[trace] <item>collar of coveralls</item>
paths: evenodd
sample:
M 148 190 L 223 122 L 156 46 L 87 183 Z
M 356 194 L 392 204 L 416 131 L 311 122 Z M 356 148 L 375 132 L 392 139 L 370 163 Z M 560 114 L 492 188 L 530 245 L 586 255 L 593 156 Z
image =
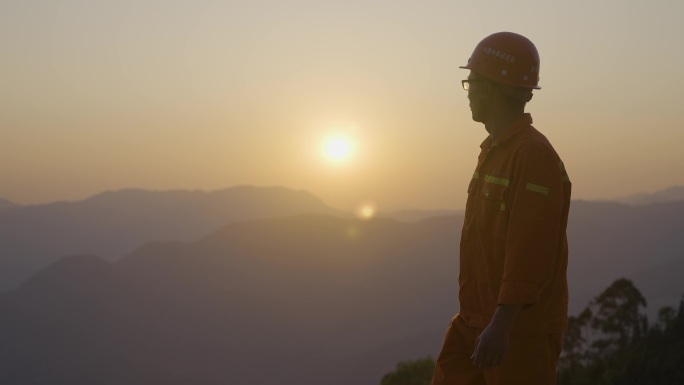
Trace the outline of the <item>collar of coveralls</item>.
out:
M 507 141 L 519 133 L 521 129 L 532 124 L 533 122 L 532 118 L 530 113 L 524 113 L 510 125 L 501 132 L 495 141 L 493 141 L 491 136 L 489 136 L 481 143 L 480 147 L 483 149 L 487 149 L 491 147 L 496 147 Z

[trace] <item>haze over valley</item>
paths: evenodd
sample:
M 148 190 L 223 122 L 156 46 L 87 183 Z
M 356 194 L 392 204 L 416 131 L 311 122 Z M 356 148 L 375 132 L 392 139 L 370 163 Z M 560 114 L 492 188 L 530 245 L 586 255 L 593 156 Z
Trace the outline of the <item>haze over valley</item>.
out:
M 144 381 L 172 383 L 245 383 L 278 384 L 286 383 L 317 384 L 374 383 L 398 361 L 437 354 L 447 321 L 458 311 L 458 247 L 463 214 L 446 211 L 401 211 L 394 220 L 391 212 L 371 218 L 335 210 L 310 193 L 282 188 L 238 187 L 214 192 L 124 190 L 102 194 L 84 201 L 14 208 L 0 212 L 3 240 L 1 279 L 6 292 L 0 296 L 0 381 L 28 383 L 117 383 Z M 679 274 L 684 266 L 684 245 L 679 235 L 684 233 L 684 199 L 672 202 L 631 205 L 614 202 L 573 201 L 569 226 L 571 314 L 577 314 L 606 284 L 619 277 L 631 277 L 648 299 L 651 320 L 661 306 L 677 304 L 684 290 Z M 267 370 L 259 369 L 262 360 L 278 361 Z

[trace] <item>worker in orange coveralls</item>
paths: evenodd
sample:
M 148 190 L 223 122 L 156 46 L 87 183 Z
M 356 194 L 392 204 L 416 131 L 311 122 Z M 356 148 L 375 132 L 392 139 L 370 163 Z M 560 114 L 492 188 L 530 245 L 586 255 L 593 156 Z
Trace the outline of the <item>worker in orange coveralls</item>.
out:
M 568 295 L 566 274 L 568 255 L 566 230 L 571 190 L 571 184 L 561 160 L 545 136 L 533 127 L 531 115 L 524 112 L 525 105 L 532 99 L 532 89 L 538 89 L 540 60 L 537 50 L 531 40 L 507 31 L 488 36 L 478 44 L 464 68 L 470 70 L 469 77 L 461 83 L 467 92 L 473 120 L 484 124 L 489 135 L 482 144 L 477 166 L 470 182 L 460 249 L 459 312 L 451 321 L 440 353 L 437 360 L 432 385 L 465 385 L 484 384 L 547 385 L 556 383 L 556 364 L 561 351 L 563 333 L 566 328 Z

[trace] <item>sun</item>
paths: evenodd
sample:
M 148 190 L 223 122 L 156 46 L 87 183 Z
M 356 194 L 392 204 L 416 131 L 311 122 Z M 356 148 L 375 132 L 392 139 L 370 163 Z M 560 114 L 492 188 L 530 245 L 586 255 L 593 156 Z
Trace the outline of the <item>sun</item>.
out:
M 376 214 L 376 207 L 372 204 L 368 203 L 359 207 L 357 211 L 357 217 L 363 220 L 368 220 L 373 218 Z
M 328 137 L 325 141 L 323 147 L 323 152 L 326 158 L 331 161 L 337 163 L 341 163 L 349 160 L 353 153 L 354 147 L 351 139 L 343 135 L 336 134 Z

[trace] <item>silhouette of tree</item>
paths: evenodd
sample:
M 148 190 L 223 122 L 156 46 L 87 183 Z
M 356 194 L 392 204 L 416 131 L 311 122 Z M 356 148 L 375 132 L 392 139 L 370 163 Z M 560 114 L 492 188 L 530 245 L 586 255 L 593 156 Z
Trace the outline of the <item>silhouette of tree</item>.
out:
M 577 317 L 571 316 L 568 320 L 568 328 L 564 334 L 563 351 L 559 361 L 559 368 L 572 370 L 584 364 L 586 358 L 586 339 L 583 335 L 583 331 L 588 325 L 592 317 L 591 309 L 587 308 Z
M 396 371 L 385 374 L 381 380 L 380 385 L 428 385 L 431 381 L 433 373 L 435 369 L 435 361 L 429 356 L 425 358 L 416 360 L 399 362 L 396 366 Z
M 619 279 L 593 300 L 585 310 L 577 317 L 570 317 L 568 330 L 564 338 L 564 350 L 559 364 L 558 385 L 665 385 L 684 384 L 684 298 L 677 309 L 667 307 L 660 309 L 657 322 L 649 328 L 646 317 L 640 310 L 646 306 L 646 301 L 636 287 L 628 279 Z
M 614 350 L 620 350 L 639 341 L 648 328 L 647 319 L 645 315 L 641 313 L 641 307 L 646 307 L 646 300 L 630 280 L 623 278 L 617 280 L 592 301 L 589 307 L 596 308 L 591 323 L 592 328 L 603 333 L 602 337 L 592 342 L 592 346 L 598 349 L 598 354 L 610 354 Z
M 660 308 L 658 323 L 649 329 L 648 333 L 640 349 L 636 350 L 627 363 L 625 372 L 617 378 L 615 383 L 629 385 L 635 384 L 674 385 L 684 384 L 684 300 L 681 300 L 677 311 L 670 307 Z

